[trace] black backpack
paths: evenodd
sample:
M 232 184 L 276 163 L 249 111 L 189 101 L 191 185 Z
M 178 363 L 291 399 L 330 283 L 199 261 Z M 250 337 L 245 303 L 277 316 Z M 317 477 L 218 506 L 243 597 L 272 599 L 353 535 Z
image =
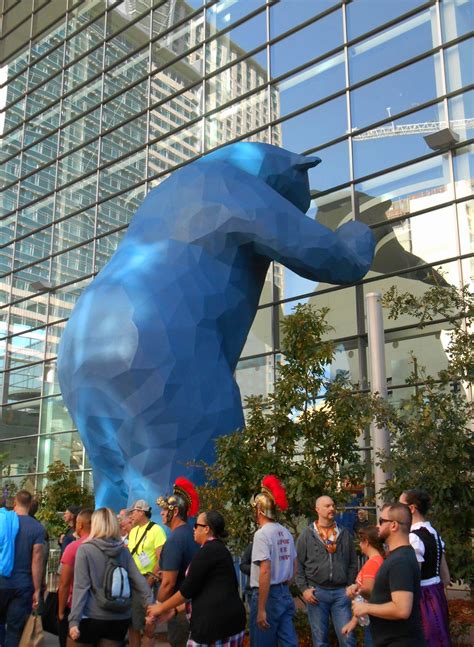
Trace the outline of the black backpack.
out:
M 120 612 L 125 612 L 131 609 L 132 598 L 131 595 L 131 588 L 127 569 L 121 565 L 117 559 L 106 554 L 96 542 L 90 541 L 88 543 L 96 547 L 104 555 L 106 562 L 104 573 L 101 586 L 93 590 L 96 600 L 100 607 L 108 610 Z

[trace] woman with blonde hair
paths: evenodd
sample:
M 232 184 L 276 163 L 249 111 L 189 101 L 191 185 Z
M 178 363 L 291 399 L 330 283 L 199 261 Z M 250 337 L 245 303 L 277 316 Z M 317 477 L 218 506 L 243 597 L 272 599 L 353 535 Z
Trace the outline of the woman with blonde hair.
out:
M 138 570 L 130 553 L 121 540 L 119 524 L 113 511 L 108 508 L 99 508 L 92 514 L 91 531 L 88 538 L 78 549 L 75 562 L 72 606 L 69 618 L 69 646 L 90 645 L 105 647 L 119 647 L 124 640 L 131 618 L 131 593 L 141 596 L 145 608 L 152 600 L 151 591 Z

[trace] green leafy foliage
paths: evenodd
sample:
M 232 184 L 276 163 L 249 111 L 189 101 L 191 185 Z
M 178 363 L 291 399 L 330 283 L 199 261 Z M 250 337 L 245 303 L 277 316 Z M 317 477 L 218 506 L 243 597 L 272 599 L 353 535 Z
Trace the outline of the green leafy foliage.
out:
M 315 497 L 323 493 L 328 493 L 339 499 L 348 497 L 345 488 L 361 480 L 364 470 L 357 447 L 357 438 L 371 419 L 374 411 L 374 401 L 368 394 L 358 393 L 344 376 L 330 382 L 327 377 L 327 368 L 333 359 L 334 351 L 333 344 L 325 339 L 331 329 L 326 321 L 327 309 L 317 310 L 309 305 L 298 305 L 283 323 L 283 344 L 286 361 L 280 365 L 273 393 L 266 399 L 258 395 L 247 398 L 247 423 L 244 429 L 218 439 L 216 445 L 216 462 L 212 465 L 204 465 L 207 483 L 201 490 L 202 506 L 224 509 L 233 548 L 239 552 L 249 542 L 253 531 L 250 498 L 258 491 L 262 477 L 267 474 L 276 474 L 286 486 L 289 508 L 283 516 L 283 521 L 295 534 L 303 519 L 313 516 Z
M 397 498 L 403 490 L 416 487 L 425 489 L 432 496 L 432 508 L 430 516 L 434 526 L 439 529 L 447 545 L 447 556 L 452 578 L 472 581 L 472 530 L 474 526 L 473 483 L 474 446 L 472 432 L 472 404 L 466 396 L 472 387 L 473 363 L 473 336 L 472 332 L 473 298 L 466 286 L 461 291 L 453 287 L 434 286 L 419 298 L 410 293 L 398 293 L 395 287 L 385 293 L 383 301 L 393 319 L 405 313 L 418 318 L 420 328 L 437 319 L 444 319 L 451 330 L 451 339 L 447 349 L 448 367 L 436 376 L 427 376 L 420 367 L 406 382 L 414 387 L 412 396 L 402 401 L 399 407 L 390 411 L 387 420 L 391 436 L 391 458 L 383 457 L 385 466 L 393 477 L 386 487 L 387 498 Z
M 44 523 L 51 537 L 57 537 L 67 529 L 61 514 L 69 505 L 76 505 L 86 508 L 94 508 L 94 497 L 89 491 L 77 482 L 76 474 L 69 469 L 65 464 L 58 460 L 49 466 L 46 475 L 48 482 L 44 489 L 37 494 L 39 509 L 36 517 Z

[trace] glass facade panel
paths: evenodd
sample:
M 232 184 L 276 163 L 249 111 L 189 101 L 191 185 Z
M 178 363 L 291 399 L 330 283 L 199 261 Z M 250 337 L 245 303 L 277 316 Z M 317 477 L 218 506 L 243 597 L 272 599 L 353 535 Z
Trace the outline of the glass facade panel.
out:
M 40 400 L 28 402 L 20 402 L 9 405 L 4 405 L 0 411 L 0 439 L 5 439 L 26 436 L 35 436 L 38 432 L 39 416 Z M 27 440 L 34 446 L 36 445 L 36 440 L 34 437 Z
M 378 0 L 365 0 L 361 1 L 348 3 L 346 8 L 348 37 L 351 40 L 360 36 L 369 31 L 394 19 L 414 9 L 424 3 L 424 0 L 398 0 L 395 2 L 381 2 Z
M 376 128 L 353 138 L 354 168 L 356 177 L 360 177 L 381 171 L 386 168 L 407 162 L 427 154 L 431 151 L 422 134 L 421 129 L 422 124 L 429 123 L 433 124 L 433 130 L 440 129 L 447 124 L 444 104 L 439 103 L 419 111 L 414 112 L 393 122 L 384 128 L 381 136 Z
M 385 119 L 389 116 L 408 110 L 414 106 L 436 98 L 440 94 L 442 69 L 439 54 L 405 67 L 391 74 L 378 79 L 353 91 L 351 97 L 352 124 L 353 128 L 361 128 L 375 122 Z
M 42 436 L 39 441 L 38 464 L 38 472 L 46 472 L 49 465 L 58 460 L 62 461 L 69 469 L 76 470 L 84 469 L 84 452 L 82 443 L 77 432 L 71 433 L 62 433 L 51 435 Z
M 8 452 L 11 440 L 20 438 L 9 459 L 14 480 L 43 485 L 47 464 L 58 457 L 75 470 L 79 482 L 91 482 L 90 465 L 60 396 L 55 363 L 62 332 L 80 294 L 113 255 L 142 199 L 177 167 L 231 141 L 261 141 L 320 156 L 323 162 L 309 173 L 313 201 L 307 215 L 334 229 L 354 217 L 372 226 L 378 244 L 374 265 L 360 286 L 339 287 L 305 280 L 273 262 L 264 285 L 259 309 L 235 374 L 243 396 L 271 392 L 277 360 L 281 360 L 281 324 L 297 302 L 328 307 L 337 354 L 326 376 L 349 375 L 351 379 L 368 385 L 364 312 L 364 294 L 394 286 L 420 296 L 434 283 L 471 284 L 474 273 L 473 168 L 474 93 L 472 89 L 472 2 L 465 0 L 398 0 L 394 2 L 375 0 L 298 0 L 264 1 L 138 0 L 47 3 L 33 15 L 24 3 L 9 2 L 7 37 L 0 47 L 6 58 L 0 76 L 0 124 L 4 189 L 0 194 L 0 384 L 3 405 L 0 416 L 0 453 Z M 430 372 L 445 366 L 447 330 L 435 325 L 422 335 L 409 317 L 387 323 L 386 348 L 390 397 L 396 403 L 407 390 L 403 383 L 412 368 L 407 355 L 412 349 Z M 429 137 L 449 126 L 454 135 L 451 145 L 440 149 Z M 440 36 L 448 46 L 438 50 Z
M 339 0 L 318 0 L 317 6 L 313 0 L 283 0 L 270 6 L 270 36 L 272 39 L 304 22 L 313 18 L 316 14 L 320 14 L 334 5 L 339 4 Z
M 338 10 L 313 23 L 271 46 L 271 74 L 273 78 L 281 75 L 329 51 L 342 45 L 343 41 L 343 30 L 342 11 Z
M 215 38 L 206 44 L 206 72 L 212 72 L 233 61 L 244 56 L 252 50 L 257 48 L 265 42 L 266 36 L 266 14 L 263 12 L 253 18 Z
M 445 50 L 446 80 L 448 93 L 474 83 L 474 67 L 471 62 L 474 60 L 474 38 L 470 38 L 456 45 Z
M 279 124 L 278 128 L 281 129 L 282 139 L 286 148 L 300 152 L 322 145 L 345 134 L 348 128 L 346 102 L 345 96 L 341 96 L 334 100 L 323 104 Z
M 349 48 L 349 64 L 350 78 L 352 83 L 360 81 L 411 58 L 423 52 L 431 49 L 439 45 L 437 34 L 435 8 L 430 8 L 359 43 Z
M 6 451 L 7 455 L 10 472 L 9 476 L 18 476 L 37 472 L 37 451 L 38 439 L 34 438 L 10 440 L 8 443 L 0 443 L 0 452 Z
M 41 416 L 40 433 L 57 433 L 75 429 L 75 425 L 71 419 L 67 410 L 64 404 L 61 396 L 53 396 L 42 399 Z
M 340 53 L 284 79 L 274 86 L 275 97 L 274 108 L 272 116 L 274 119 L 299 109 L 308 103 L 308 99 L 315 102 L 344 89 L 345 85 L 345 76 L 344 55 Z

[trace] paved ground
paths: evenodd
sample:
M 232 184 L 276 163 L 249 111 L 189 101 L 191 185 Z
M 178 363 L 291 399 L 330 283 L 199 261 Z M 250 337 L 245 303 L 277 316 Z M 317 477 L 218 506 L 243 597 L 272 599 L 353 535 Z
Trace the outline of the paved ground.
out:
M 59 647 L 59 642 L 58 637 L 52 634 L 45 632 L 44 638 L 44 642 L 42 647 Z M 169 643 L 165 640 L 161 639 L 161 637 L 157 637 L 155 643 L 155 647 L 170 647 Z

